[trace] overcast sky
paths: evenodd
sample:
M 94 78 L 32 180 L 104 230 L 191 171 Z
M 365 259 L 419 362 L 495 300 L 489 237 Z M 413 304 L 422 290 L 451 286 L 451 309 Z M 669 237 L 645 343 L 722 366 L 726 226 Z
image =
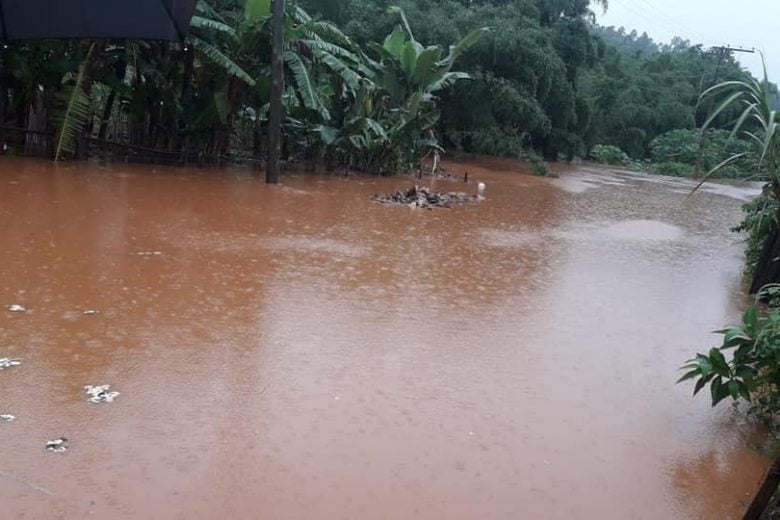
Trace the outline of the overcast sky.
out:
M 706 47 L 718 45 L 761 49 L 766 54 L 770 79 L 776 82 L 780 79 L 780 38 L 778 34 L 780 19 L 780 0 L 609 0 L 609 7 L 605 15 L 600 8 L 595 8 L 599 24 L 606 26 L 624 26 L 628 32 L 635 28 L 639 34 L 645 31 L 657 42 L 668 42 L 676 35 L 695 43 L 702 43 Z M 758 77 L 762 75 L 760 58 L 758 54 L 753 55 L 737 53 L 740 62 Z

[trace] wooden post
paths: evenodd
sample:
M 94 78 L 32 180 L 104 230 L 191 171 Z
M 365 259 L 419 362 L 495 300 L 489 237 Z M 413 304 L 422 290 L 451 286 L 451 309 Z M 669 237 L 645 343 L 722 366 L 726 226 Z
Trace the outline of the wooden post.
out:
M 772 497 L 777 490 L 780 483 L 780 458 L 777 458 L 768 471 L 760 488 L 745 514 L 742 520 L 759 520 L 765 511 Z
M 272 79 L 270 103 L 269 128 L 268 161 L 266 171 L 266 183 L 279 183 L 281 149 L 283 108 L 282 101 L 284 90 L 284 78 L 283 51 L 285 16 L 285 0 L 273 0 L 273 14 L 272 25 L 273 29 L 271 69 Z

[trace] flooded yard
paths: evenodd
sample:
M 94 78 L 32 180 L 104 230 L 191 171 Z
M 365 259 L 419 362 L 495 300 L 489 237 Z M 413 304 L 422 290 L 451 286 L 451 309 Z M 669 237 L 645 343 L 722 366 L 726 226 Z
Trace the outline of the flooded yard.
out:
M 0 371 L 0 412 L 16 418 L 0 424 L 0 498 L 4 518 L 98 518 L 547 519 L 738 519 L 769 461 L 747 445 L 761 433 L 726 406 L 712 411 L 706 399 L 691 399 L 691 385 L 675 385 L 678 367 L 689 357 L 718 343 L 711 331 L 737 319 L 745 300 L 741 289 L 742 237 L 730 232 L 755 187 L 711 185 L 689 198 L 690 181 L 635 175 L 586 166 L 561 169 L 560 180 L 520 174 L 521 164 L 500 160 L 445 165 L 458 176 L 469 173 L 470 184 L 436 180 L 435 190 L 476 192 L 476 182 L 486 182 L 485 201 L 434 211 L 378 204 L 372 195 L 409 188 L 410 179 L 288 175 L 281 186 L 267 186 L 247 172 L 71 164 L 4 158 L 0 162 L 0 356 L 21 362 Z M 119 393 L 111 402 L 88 402 L 84 386 L 108 384 Z M 67 452 L 47 452 L 46 442 L 67 437 Z

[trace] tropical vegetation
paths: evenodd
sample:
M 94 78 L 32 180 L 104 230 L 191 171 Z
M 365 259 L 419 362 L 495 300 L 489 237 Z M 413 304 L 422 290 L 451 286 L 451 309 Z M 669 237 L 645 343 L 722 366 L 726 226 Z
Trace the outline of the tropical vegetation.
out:
M 0 52 L 0 124 L 19 127 L 33 133 L 55 133 L 53 152 L 57 159 L 73 155 L 82 137 L 89 136 L 149 149 L 179 150 L 184 160 L 199 161 L 237 151 L 261 153 L 269 103 L 270 79 L 270 2 L 266 0 L 200 0 L 184 46 L 150 42 L 111 41 L 52 43 L 26 42 L 5 46 Z M 478 41 L 486 29 L 478 28 L 444 47 L 418 43 L 401 9 L 389 9 L 396 23 L 380 42 L 359 46 L 333 23 L 313 18 L 294 3 L 287 11 L 284 58 L 288 85 L 284 95 L 286 155 L 321 160 L 332 166 L 341 165 L 382 173 L 410 167 L 427 148 L 438 146 L 436 139 L 425 133 L 438 122 L 437 94 L 468 75 L 452 69 L 460 56 Z
M 395 6 L 384 0 L 288 0 L 284 61 L 288 82 L 284 97 L 284 155 L 288 160 L 386 173 L 417 167 L 420 158 L 438 147 L 469 153 L 552 159 L 599 158 L 601 151 L 619 149 L 620 162 L 659 164 L 659 172 L 689 175 L 695 170 L 690 147 L 713 107 L 714 100 L 699 101 L 699 93 L 720 82 L 748 79 L 731 54 L 710 51 L 679 38 L 661 46 L 646 36 L 596 25 L 593 11 L 608 8 L 605 0 L 399 0 Z M 120 41 L 19 42 L 0 48 L 0 126 L 27 130 L 24 140 L 13 141 L 4 133 L 8 152 L 24 153 L 45 135 L 52 135 L 51 151 L 59 158 L 76 156 L 85 137 L 151 150 L 175 151 L 179 161 L 204 162 L 229 156 L 262 156 L 265 150 L 270 88 L 270 0 L 200 0 L 185 45 L 154 42 Z M 719 113 L 712 123 L 717 128 L 738 116 L 734 106 Z M 712 161 L 731 151 L 718 148 L 724 141 L 716 135 L 709 143 Z M 728 174 L 737 177 L 744 167 L 735 162 Z M 670 151 L 679 141 L 686 147 L 685 155 Z
M 746 310 L 740 324 L 718 331 L 722 338 L 721 344 L 705 353 L 699 353 L 682 367 L 685 372 L 678 382 L 695 381 L 694 396 L 708 386 L 712 407 L 729 398 L 734 401 L 745 401 L 749 404 L 748 411 L 774 427 L 780 415 L 780 310 L 775 305 L 766 307 L 755 303 Z M 780 294 L 777 285 L 765 288 L 761 296 L 775 298 Z
M 753 162 L 752 171 L 764 175 L 766 182 L 761 196 L 745 206 L 746 220 L 736 229 L 747 231 L 749 236 L 747 255 L 748 271 L 752 278 L 750 292 L 756 295 L 756 303 L 745 312 L 741 324 L 719 331 L 724 337 L 721 346 L 712 349 L 706 354 L 699 354 L 684 367 L 688 371 L 679 381 L 696 380 L 694 394 L 709 385 L 713 406 L 729 397 L 750 402 L 750 409 L 773 424 L 780 413 L 780 228 L 780 174 L 778 167 L 780 144 L 776 106 L 773 100 L 774 90 L 765 72 L 762 81 L 752 78 L 722 82 L 704 91 L 701 99 L 714 99 L 713 110 L 703 125 L 702 138 L 710 136 L 713 123 L 720 114 L 736 107 L 738 111 L 727 139 L 733 139 L 741 135 L 752 143 L 751 148 L 735 152 L 718 163 L 703 178 L 746 158 Z

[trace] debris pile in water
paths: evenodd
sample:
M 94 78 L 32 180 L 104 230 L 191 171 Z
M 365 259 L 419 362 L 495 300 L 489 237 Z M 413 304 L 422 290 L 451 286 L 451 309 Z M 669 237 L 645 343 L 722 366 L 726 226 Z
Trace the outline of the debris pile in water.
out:
M 116 391 L 110 391 L 110 385 L 86 385 L 84 388 L 88 396 L 88 400 L 93 403 L 99 403 L 104 402 L 111 403 L 120 393 Z
M 62 453 L 68 450 L 68 438 L 62 437 L 47 442 L 45 446 L 46 450 L 58 453 Z
M 403 190 L 390 194 L 376 196 L 376 200 L 383 203 L 398 204 L 403 204 L 415 207 L 420 207 L 430 209 L 434 207 L 443 207 L 448 208 L 454 205 L 473 203 L 480 200 L 480 196 L 471 196 L 463 192 L 454 192 L 444 193 L 434 192 L 425 187 L 415 186 L 407 190 Z
M 17 366 L 21 364 L 21 360 L 17 359 L 7 358 L 0 358 L 0 370 L 13 367 L 13 366 Z

